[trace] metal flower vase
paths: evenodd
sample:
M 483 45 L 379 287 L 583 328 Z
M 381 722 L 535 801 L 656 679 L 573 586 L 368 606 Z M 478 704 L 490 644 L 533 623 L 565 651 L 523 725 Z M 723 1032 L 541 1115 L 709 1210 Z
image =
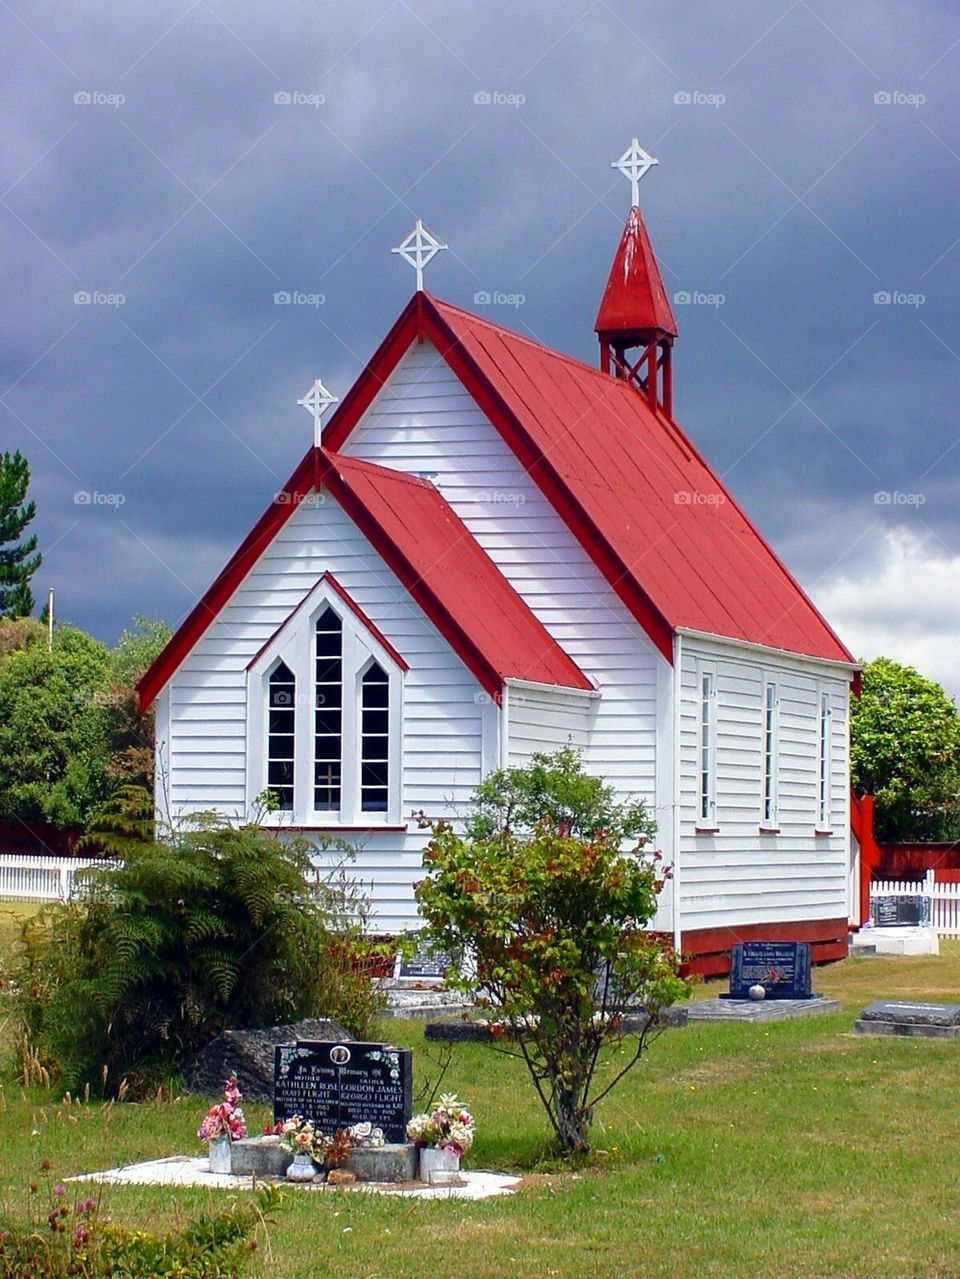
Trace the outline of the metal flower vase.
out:
M 460 1155 L 439 1147 L 423 1146 L 419 1152 L 419 1174 L 420 1180 L 429 1184 L 433 1173 L 443 1173 L 454 1174 L 459 1172 L 460 1164 Z
M 212 1173 L 223 1174 L 231 1174 L 232 1170 L 231 1163 L 231 1143 L 229 1137 L 224 1135 L 211 1139 L 208 1144 L 209 1160 L 209 1169 Z

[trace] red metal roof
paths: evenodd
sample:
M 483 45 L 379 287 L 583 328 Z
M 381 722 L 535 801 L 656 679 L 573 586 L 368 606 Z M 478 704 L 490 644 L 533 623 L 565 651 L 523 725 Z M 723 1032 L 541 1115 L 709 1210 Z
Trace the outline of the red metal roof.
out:
M 588 691 L 594 686 L 552 638 L 472 536 L 438 490 L 425 481 L 369 463 L 311 448 L 256 526 L 138 683 L 141 711 L 146 710 L 306 494 L 322 485 L 343 507 L 487 691 L 498 699 L 505 679 L 512 677 Z
M 646 229 L 638 207 L 634 206 L 630 210 L 608 279 L 594 326 L 597 333 L 605 336 L 648 337 L 655 331 L 676 337 L 677 329 Z
M 637 390 L 627 383 L 421 292 L 407 307 L 324 431 L 325 447 L 339 449 L 409 344 L 422 335 L 432 341 L 665 657 L 672 659 L 672 633 L 685 628 L 850 664 L 854 659 L 681 430 L 668 419 L 652 411 Z
M 319 451 L 323 484 L 351 516 L 455 650 L 491 694 L 499 697 L 503 681 L 510 677 L 590 691 L 593 685 L 541 624 L 440 493 L 431 483 L 372 463 Z

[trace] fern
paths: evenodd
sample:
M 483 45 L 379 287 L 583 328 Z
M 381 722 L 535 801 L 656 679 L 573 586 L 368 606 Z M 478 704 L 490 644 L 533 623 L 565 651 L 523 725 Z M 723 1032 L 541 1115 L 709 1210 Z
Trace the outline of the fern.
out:
M 190 827 L 155 840 L 149 795 L 129 787 L 119 792 L 86 834 L 87 846 L 100 848 L 111 856 L 86 875 L 81 900 L 48 909 L 24 927 L 16 999 L 24 1037 L 69 1088 L 97 1082 L 105 1065 L 110 1079 L 130 1078 L 147 1088 L 156 1077 L 166 1079 L 223 1027 L 268 1025 L 302 1016 L 332 1016 L 362 1036 L 377 1008 L 377 993 L 348 960 L 359 949 L 368 907 L 340 866 L 318 881 L 306 840 L 281 840 L 255 826 L 234 828 L 213 814 L 202 814 Z

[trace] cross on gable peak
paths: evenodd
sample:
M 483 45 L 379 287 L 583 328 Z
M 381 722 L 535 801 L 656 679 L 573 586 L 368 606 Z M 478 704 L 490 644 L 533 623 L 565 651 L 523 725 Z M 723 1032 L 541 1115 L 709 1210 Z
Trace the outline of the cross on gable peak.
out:
M 658 159 L 651 156 L 640 145 L 638 139 L 634 136 L 630 145 L 620 158 L 612 163 L 611 167 L 618 169 L 631 183 L 631 206 L 639 206 L 639 182 L 651 168 L 659 163 Z

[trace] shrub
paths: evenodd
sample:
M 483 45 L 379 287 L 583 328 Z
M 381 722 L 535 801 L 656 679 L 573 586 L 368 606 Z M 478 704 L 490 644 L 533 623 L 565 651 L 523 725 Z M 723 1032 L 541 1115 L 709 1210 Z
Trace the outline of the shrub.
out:
M 472 829 L 490 832 L 463 838 L 445 821 L 431 823 L 432 836 L 424 856 L 429 875 L 415 888 L 418 905 L 427 925 L 426 936 L 442 949 L 464 957 L 463 973 L 447 975 L 462 990 L 478 987 L 525 1062 L 562 1154 L 587 1151 L 593 1108 L 637 1061 L 658 1025 L 658 1012 L 689 992 L 669 943 L 644 928 L 654 916 L 665 873 L 659 867 L 659 853 L 646 858 L 639 849 L 622 853 L 619 836 L 629 824 L 646 833 L 651 827 L 640 806 L 620 807 L 600 780 L 585 775 L 575 752 L 537 757 L 530 768 L 496 774 L 480 788 L 484 793 L 535 798 L 520 808 L 506 804 L 507 812 L 520 812 L 525 828 L 519 836 L 508 824 L 487 823 Z M 622 1046 L 625 1011 L 640 1015 L 636 1038 L 621 1068 L 595 1088 L 595 1076 L 603 1049 Z
M 260 1189 L 255 1200 L 239 1201 L 220 1211 L 204 1213 L 177 1230 L 162 1234 L 119 1226 L 102 1213 L 100 1202 L 89 1195 L 72 1203 L 63 1185 L 47 1183 L 44 1199 L 36 1183 L 31 1183 L 31 1208 L 24 1220 L 7 1213 L 0 1221 L 0 1279 L 63 1279 L 78 1275 L 90 1279 L 107 1279 L 108 1275 L 136 1279 L 233 1279 L 241 1274 L 257 1254 L 257 1229 L 280 1204 L 280 1192 L 268 1186 Z
M 25 1037 L 46 1067 L 72 1089 L 108 1077 L 117 1084 L 125 1076 L 135 1092 L 178 1073 L 182 1064 L 224 1028 L 265 1026 L 309 1016 L 331 1016 L 362 1036 L 377 1008 L 377 991 L 349 959 L 350 943 L 361 946 L 366 906 L 340 864 L 323 879 L 314 873 L 308 841 L 281 838 L 256 826 L 234 827 L 212 815 L 162 841 L 150 838 L 150 804 L 145 792 L 126 789 L 104 815 L 89 836 L 119 859 L 84 873 L 80 899 L 48 908 L 23 925 L 15 1004 Z

